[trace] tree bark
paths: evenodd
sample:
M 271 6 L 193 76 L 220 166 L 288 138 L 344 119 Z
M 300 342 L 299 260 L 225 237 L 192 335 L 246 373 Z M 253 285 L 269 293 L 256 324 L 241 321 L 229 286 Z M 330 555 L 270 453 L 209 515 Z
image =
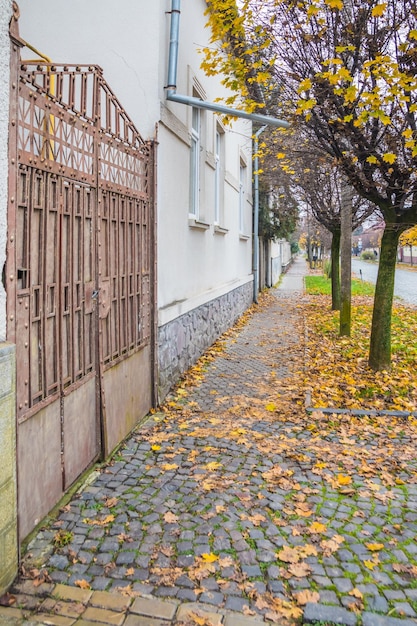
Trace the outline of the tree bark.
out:
M 342 183 L 342 190 L 341 215 L 341 291 L 339 336 L 350 336 L 351 332 L 351 266 L 352 234 L 352 202 L 353 194 L 352 187 L 347 183 Z
M 381 243 L 379 267 L 375 291 L 369 357 L 369 366 L 374 370 L 378 371 L 389 368 L 391 363 L 391 324 L 395 274 L 398 244 L 401 230 L 392 225 L 388 224 L 385 228 Z
M 340 242 L 341 234 L 339 229 L 333 231 L 332 235 L 331 250 L 331 282 L 332 304 L 332 310 L 340 310 L 341 304 L 340 265 Z

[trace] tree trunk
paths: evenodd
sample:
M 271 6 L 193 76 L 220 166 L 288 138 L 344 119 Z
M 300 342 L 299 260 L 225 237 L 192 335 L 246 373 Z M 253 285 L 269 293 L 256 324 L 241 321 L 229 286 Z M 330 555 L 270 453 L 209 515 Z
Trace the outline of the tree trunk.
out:
M 352 211 L 353 191 L 351 186 L 347 183 L 343 183 L 342 190 L 341 215 L 341 291 L 339 336 L 350 336 L 351 332 L 351 258 L 352 236 Z
M 384 231 L 381 244 L 379 267 L 375 291 L 369 357 L 369 366 L 373 369 L 377 371 L 389 368 L 391 361 L 391 324 L 394 284 L 396 264 L 398 243 L 401 231 L 397 230 L 391 225 L 387 225 Z
M 340 240 L 341 234 L 339 229 L 332 232 L 331 253 L 331 282 L 332 304 L 332 310 L 340 310 L 341 303 L 340 282 Z

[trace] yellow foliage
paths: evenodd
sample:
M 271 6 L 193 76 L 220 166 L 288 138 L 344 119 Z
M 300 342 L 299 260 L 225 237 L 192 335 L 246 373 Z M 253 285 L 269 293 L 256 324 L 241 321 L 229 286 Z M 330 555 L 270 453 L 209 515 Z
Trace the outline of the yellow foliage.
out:
M 300 83 L 297 90 L 299 93 L 303 91 L 306 91 L 312 88 L 312 81 L 308 78 L 307 78 Z
M 328 5 L 331 9 L 335 9 L 342 10 L 343 8 L 343 1 L 341 0 L 325 0 L 326 5 Z
M 417 245 L 417 225 L 412 228 L 408 230 L 401 234 L 399 242 L 400 242 L 400 245 L 405 246 L 410 246 Z
M 378 17 L 382 16 L 385 12 L 387 7 L 387 3 L 382 3 L 380 4 L 375 6 L 372 10 L 372 16 L 374 17 Z
M 384 548 L 384 544 L 380 543 L 365 543 L 366 547 L 371 551 L 378 551 Z
M 348 485 L 352 483 L 352 479 L 350 476 L 346 476 L 341 474 L 338 474 L 337 479 L 338 484 L 341 485 Z
M 164 464 L 162 467 L 163 470 L 168 471 L 173 470 L 178 468 L 178 465 L 176 464 L 172 464 L 166 463 L 168 464 Z
M 213 553 L 203 553 L 201 556 L 203 561 L 207 563 L 212 563 L 220 559 L 219 558 L 219 557 Z
M 208 470 L 213 471 L 222 467 L 222 464 L 218 462 L 212 461 L 214 462 L 209 462 L 206 466 L 206 467 Z
M 391 153 L 385 153 L 382 157 L 383 161 L 384 161 L 391 164 L 395 162 L 397 158 L 397 157 L 395 154 Z
M 316 521 L 317 522 L 313 522 L 309 528 L 309 532 L 312 534 L 321 534 L 325 532 L 326 532 L 327 528 L 324 524 L 321 523 Z

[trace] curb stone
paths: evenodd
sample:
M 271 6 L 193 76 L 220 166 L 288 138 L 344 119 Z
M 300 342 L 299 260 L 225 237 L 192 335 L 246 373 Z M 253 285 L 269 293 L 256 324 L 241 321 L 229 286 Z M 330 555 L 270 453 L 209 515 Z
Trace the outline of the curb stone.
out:
M 59 584 L 50 590 L 49 595 L 40 597 L 37 611 L 33 609 L 30 612 L 24 609 L 0 607 L 0 626 L 174 626 L 187 620 L 191 613 L 210 620 L 211 626 L 264 626 L 265 622 L 260 616 L 252 617 L 226 610 L 219 610 L 215 607 L 198 602 L 179 603 L 172 600 L 157 599 L 151 596 L 127 597 L 121 594 L 112 592 L 92 592 Z M 289 623 L 284 619 L 274 624 L 285 626 Z

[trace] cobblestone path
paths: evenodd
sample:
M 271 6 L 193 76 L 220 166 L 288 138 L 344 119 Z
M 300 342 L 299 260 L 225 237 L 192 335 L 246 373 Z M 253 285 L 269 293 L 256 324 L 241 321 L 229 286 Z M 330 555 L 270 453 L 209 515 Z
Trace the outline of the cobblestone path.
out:
M 342 416 L 305 415 L 302 305 L 300 260 L 285 278 L 280 289 L 271 291 L 241 328 L 228 334 L 168 399 L 165 406 L 132 434 L 109 464 L 98 470 L 31 542 L 24 560 L 25 574 L 10 591 L 18 599 L 11 609 L 0 608 L 0 623 L 27 624 L 149 626 L 175 624 L 196 624 L 236 626 L 315 623 L 366 626 L 417 625 L 417 472 L 415 424 L 405 423 L 402 431 L 393 438 L 387 425 L 374 418 Z

